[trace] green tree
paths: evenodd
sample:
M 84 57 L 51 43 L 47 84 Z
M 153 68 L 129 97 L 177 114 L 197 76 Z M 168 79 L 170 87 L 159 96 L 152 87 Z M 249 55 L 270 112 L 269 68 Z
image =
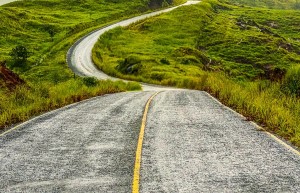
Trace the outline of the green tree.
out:
M 29 59 L 29 54 L 30 54 L 26 47 L 22 45 L 19 45 L 17 46 L 11 50 L 10 55 L 12 58 L 14 68 L 15 67 L 21 67 L 25 65 L 27 61 L 28 57 Z

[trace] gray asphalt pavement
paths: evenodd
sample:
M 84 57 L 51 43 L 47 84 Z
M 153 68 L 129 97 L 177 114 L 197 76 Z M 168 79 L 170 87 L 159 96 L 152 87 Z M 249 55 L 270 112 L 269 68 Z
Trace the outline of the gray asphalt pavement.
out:
M 205 92 L 184 90 L 163 91 L 155 97 L 150 106 L 143 144 L 140 180 L 140 192 L 182 192 L 186 193 L 213 192 L 300 192 L 300 156 L 295 154 L 244 119 L 217 102 Z M 131 192 L 135 154 L 142 116 L 146 102 L 154 92 L 129 92 L 99 97 L 52 112 L 40 117 L 5 135 L 0 138 L 0 192 L 116 192 Z
M 96 98 L 47 114 L 29 122 L 20 128 L 0 137 L 0 193 L 20 192 L 24 193 L 45 192 L 64 192 L 73 193 L 80 192 L 84 193 L 91 192 L 99 192 L 103 193 L 108 192 L 114 193 L 131 192 L 131 187 L 136 145 L 142 116 L 146 102 L 153 92 L 132 92 L 126 93 L 114 94 Z
M 237 114 L 221 105 L 204 92 L 194 91 L 168 91 L 159 94 L 152 103 L 149 113 L 144 141 L 141 168 L 141 192 L 149 193 L 172 192 L 192 193 L 209 192 L 268 192 L 272 193 L 277 192 L 300 192 L 300 157 L 288 150 L 273 139 Z

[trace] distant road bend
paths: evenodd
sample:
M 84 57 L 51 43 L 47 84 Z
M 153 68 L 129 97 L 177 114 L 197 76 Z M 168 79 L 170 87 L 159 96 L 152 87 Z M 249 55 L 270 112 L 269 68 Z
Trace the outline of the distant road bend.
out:
M 270 134 L 260 129 L 240 115 L 220 103 L 206 92 L 188 90 L 170 89 L 145 85 L 145 91 L 113 94 L 90 99 L 44 114 L 14 128 L 8 132 L 0 134 L 0 192 L 6 193 L 13 192 L 23 192 L 27 193 L 38 192 L 104 192 L 121 193 L 178 192 L 187 193 L 210 192 L 300 192 L 300 156 L 299 152 Z M 91 54 L 92 45 L 85 39 L 96 43 L 98 31 L 87 36 L 75 45 L 86 42 L 83 46 L 73 47 L 69 53 L 74 71 L 82 76 L 95 76 L 99 78 L 111 78 L 92 67 Z
M 18 0 L 0 0 L 0 6 L 13 2 Z

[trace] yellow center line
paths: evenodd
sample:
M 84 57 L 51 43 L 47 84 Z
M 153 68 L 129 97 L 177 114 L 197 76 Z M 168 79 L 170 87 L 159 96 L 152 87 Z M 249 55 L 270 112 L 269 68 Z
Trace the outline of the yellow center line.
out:
M 136 152 L 135 162 L 134 169 L 132 187 L 132 193 L 139 193 L 139 188 L 140 172 L 141 160 L 142 152 L 142 148 L 144 136 L 145 128 L 147 119 L 147 115 L 149 110 L 150 105 L 154 97 L 160 93 L 161 92 L 158 92 L 156 93 L 150 97 L 146 104 L 142 120 L 142 122 L 139 135 Z

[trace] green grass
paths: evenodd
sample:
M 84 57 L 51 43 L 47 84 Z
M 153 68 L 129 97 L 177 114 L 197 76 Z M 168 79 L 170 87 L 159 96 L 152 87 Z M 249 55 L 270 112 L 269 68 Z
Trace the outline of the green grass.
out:
M 102 36 L 93 51 L 93 59 L 100 69 L 109 74 L 127 79 L 208 91 L 225 103 L 248 117 L 260 123 L 270 130 L 300 146 L 300 101 L 296 96 L 287 94 L 282 83 L 286 73 L 294 66 L 300 63 L 299 23 L 300 19 L 299 11 L 293 10 L 283 10 L 247 7 L 242 7 L 214 0 L 205 0 L 200 4 L 187 7 L 182 7 L 172 12 L 136 23 L 126 28 L 118 28 L 111 31 Z

